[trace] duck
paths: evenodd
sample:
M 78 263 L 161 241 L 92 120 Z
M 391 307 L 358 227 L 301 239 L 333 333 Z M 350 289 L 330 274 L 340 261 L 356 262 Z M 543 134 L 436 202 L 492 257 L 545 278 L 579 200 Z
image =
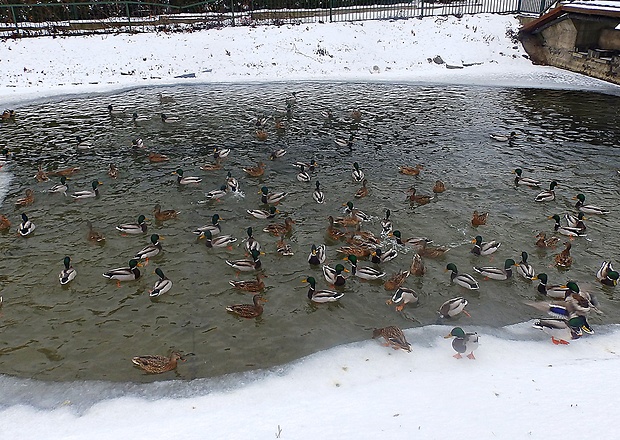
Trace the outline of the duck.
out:
M 284 235 L 281 235 L 279 240 L 276 243 L 276 250 L 279 255 L 286 256 L 293 256 L 294 252 L 289 244 L 284 241 Z
M 270 160 L 275 160 L 284 156 L 287 152 L 285 149 L 279 149 L 272 152 L 269 157 Z
M 367 187 L 367 179 L 362 180 L 362 186 L 357 190 L 354 196 L 354 197 L 359 199 L 360 198 L 366 197 L 369 193 L 369 189 Z
M 576 216 L 567 212 L 564 216 L 568 227 L 577 229 L 581 231 L 581 232 L 585 232 L 587 227 L 584 222 L 585 218 L 586 219 L 583 212 L 579 212 Z
M 412 275 L 417 276 L 423 276 L 426 272 L 426 268 L 424 264 L 421 256 L 417 253 L 415 253 L 412 258 L 412 262 L 409 270 Z
M 232 244 L 238 240 L 230 235 L 220 235 L 213 237 L 212 233 L 208 230 L 203 230 L 199 236 L 199 239 L 206 239 L 206 246 L 210 248 L 225 247 L 232 251 Z
M 108 111 L 108 114 L 113 117 L 122 117 L 126 116 L 126 111 L 123 109 L 114 109 L 113 105 L 111 104 L 110 103 L 107 107 Z
M 227 188 L 232 192 L 239 192 L 240 190 L 239 183 L 237 179 L 233 177 L 231 173 L 230 170 L 227 174 L 226 180 Z
M 69 177 L 76 173 L 80 171 L 80 167 L 70 167 L 64 169 L 53 171 L 48 172 L 48 176 L 62 176 Z
M 288 234 L 292 231 L 292 226 L 296 222 L 289 217 L 286 217 L 284 223 L 273 223 L 266 226 L 262 231 L 267 232 L 275 236 L 279 236 Z
M 565 242 L 565 249 L 558 254 L 555 255 L 554 260 L 556 265 L 562 268 L 566 268 L 571 266 L 573 259 L 570 254 L 570 250 L 573 245 L 569 242 Z
M 195 234 L 200 235 L 204 231 L 208 230 L 214 235 L 221 233 L 221 226 L 219 223 L 222 219 L 218 214 L 214 214 L 211 218 L 211 224 L 199 227 L 192 231 Z
M 354 182 L 361 182 L 363 181 L 365 176 L 364 172 L 360 169 L 358 162 L 354 162 L 353 166 L 352 177 Z
M 300 171 L 297 175 L 296 177 L 299 182 L 305 183 L 310 182 L 311 178 L 310 174 L 305 170 L 305 166 L 303 165 L 302 164 Z
M 162 113 L 160 114 L 161 120 L 162 122 L 166 124 L 173 124 L 179 122 L 179 118 L 177 117 L 167 116 L 166 114 Z
M 320 188 L 320 182 L 317 180 L 315 184 L 315 189 L 312 196 L 315 202 L 319 204 L 323 204 L 325 202 L 325 198 L 324 194 Z
M 11 225 L 11 223 L 9 219 L 4 215 L 0 214 L 0 231 L 6 231 L 10 229 Z
M 274 218 L 277 214 L 279 212 L 275 206 L 271 206 L 268 210 L 257 209 L 253 209 L 247 210 L 245 211 L 253 217 L 259 219 L 269 219 Z
M 237 260 L 231 261 L 226 259 L 226 264 L 238 271 L 250 271 L 257 270 L 261 269 L 262 265 L 260 258 L 260 252 L 256 250 L 251 250 L 250 254 L 252 258 L 251 260 L 247 259 Z
M 110 163 L 108 173 L 107 173 L 110 178 L 115 179 L 118 177 L 118 169 L 114 164 Z
M 173 286 L 173 282 L 165 276 L 164 271 L 160 268 L 156 268 L 154 272 L 159 278 L 156 282 L 153 288 L 149 291 L 149 295 L 151 298 L 158 297 L 168 292 Z
M 185 361 L 180 352 L 174 351 L 169 357 L 158 355 L 137 356 L 132 358 L 132 363 L 139 368 L 151 374 L 159 374 L 176 369 L 179 360 Z
M 22 221 L 19 226 L 18 229 L 19 234 L 24 237 L 29 235 L 36 229 L 36 225 L 31 221 L 29 219 L 25 213 L 21 214 Z
M 159 104 L 163 104 L 174 103 L 176 102 L 175 98 L 173 96 L 169 96 L 163 95 L 160 91 L 158 94 L 158 100 Z
M 545 333 L 551 336 L 552 342 L 556 345 L 568 345 L 570 340 L 579 339 L 582 335 L 582 327 L 588 325 L 584 316 L 576 316 L 570 319 L 558 318 L 547 318 L 536 320 L 533 325 L 533 327 L 541 330 Z
M 517 137 L 516 132 L 512 131 L 509 135 L 504 134 L 494 133 L 490 134 L 490 138 L 496 141 L 501 142 L 507 142 Z
M 390 261 L 394 259 L 398 256 L 398 251 L 394 248 L 390 249 L 385 252 L 383 252 L 381 248 L 376 248 L 371 254 L 371 259 L 372 263 L 381 264 Z
M 545 273 L 540 273 L 531 279 L 535 280 L 539 280 L 539 284 L 537 287 L 537 291 L 542 295 L 554 299 L 561 300 L 565 300 L 565 299 L 569 293 L 569 288 L 565 285 L 548 285 L 548 275 Z
M 399 173 L 407 175 L 417 176 L 421 173 L 419 172 L 425 168 L 422 165 L 418 164 L 414 166 L 399 166 Z
M 143 215 L 139 215 L 137 219 L 137 223 L 129 223 L 123 224 L 116 226 L 116 229 L 124 234 L 139 234 L 146 233 L 147 231 L 146 217 Z
M 555 200 L 555 189 L 558 185 L 557 181 L 552 181 L 549 186 L 549 190 L 546 190 L 539 193 L 535 198 L 535 202 L 546 202 Z
M 226 148 L 216 147 L 213 152 L 215 160 L 222 159 L 228 157 L 231 151 L 231 149 Z
M 35 174 L 35 178 L 37 182 L 41 182 L 49 180 L 49 178 L 47 172 L 43 170 L 42 166 L 38 165 L 37 173 Z M 2 165 L 0 162 L 0 167 L 1 169 Z M 0 161 L 1 163 L 1 158 Z
M 568 289 L 568 293 L 564 301 L 567 309 L 569 313 L 568 317 L 577 315 L 582 316 L 587 316 L 592 309 L 599 314 L 603 313 L 597 308 L 598 302 L 594 296 L 585 291 L 581 291 L 577 283 L 572 280 L 565 284 Z M 593 333 L 593 330 L 583 328 L 588 333 Z
M 516 262 L 512 259 L 506 259 L 505 263 L 503 268 L 492 267 L 488 266 L 484 267 L 474 267 L 473 269 L 477 272 L 489 279 L 502 280 L 506 280 L 512 277 L 512 266 L 518 266 Z
M 75 269 L 71 265 L 71 260 L 69 256 L 66 256 L 63 261 L 64 268 L 59 274 L 59 280 L 61 285 L 66 285 L 76 277 L 77 273 Z
M 527 177 L 523 177 L 522 174 L 523 173 L 522 169 L 518 168 L 511 173 L 516 174 L 514 181 L 515 186 L 524 185 L 528 186 L 532 188 L 539 188 L 541 184 L 541 182 L 537 180 Z
M 316 171 L 316 169 L 318 166 L 318 164 L 315 159 L 313 159 L 308 163 L 298 161 L 293 164 L 294 167 L 301 169 L 303 167 L 302 166 L 307 170 L 312 173 Z
M 117 286 L 120 287 L 120 281 L 131 281 L 138 280 L 141 275 L 139 268 L 140 265 L 137 259 L 131 259 L 128 264 L 128 267 L 124 267 L 110 270 L 104 273 L 103 276 L 109 279 L 117 281 Z
M 315 303 L 320 303 L 335 302 L 341 299 L 345 293 L 328 290 L 316 290 L 316 282 L 315 278 L 310 276 L 301 281 L 309 284 L 309 288 L 307 296 L 309 300 Z
M 266 130 L 262 129 L 258 129 L 255 131 L 255 135 L 258 140 L 263 141 L 267 140 L 268 138 L 268 134 Z
M 335 220 L 332 216 L 328 216 L 329 224 L 327 231 L 328 236 L 333 240 L 340 240 L 345 238 L 347 234 L 343 231 L 335 227 Z
M 479 335 L 475 332 L 466 333 L 461 327 L 455 327 L 444 338 L 454 338 L 452 341 L 452 347 L 457 352 L 453 357 L 459 359 L 463 357 L 461 356 L 467 352 L 466 357 L 470 359 L 475 359 L 474 352 L 479 347 Z
M 415 204 L 422 205 L 428 204 L 433 198 L 432 196 L 428 195 L 418 195 L 415 187 L 411 187 L 408 191 L 409 194 L 408 199 L 411 204 Z
M 470 252 L 476 255 L 483 256 L 489 255 L 497 251 L 501 245 L 501 243 L 495 240 L 487 242 L 482 242 L 482 236 L 478 235 L 471 242 L 475 244 Z
M 214 162 L 208 162 L 200 166 L 199 168 L 204 171 L 214 171 L 222 169 L 223 166 L 221 160 L 218 156 L 214 156 L 215 160 Z
M 80 199 L 93 198 L 98 196 L 99 195 L 99 191 L 98 187 L 103 183 L 97 180 L 93 180 L 91 183 L 92 190 L 77 191 L 72 194 L 73 199 Z
M 311 265 L 321 265 L 325 262 L 326 256 L 326 249 L 325 245 L 320 245 L 317 247 L 316 245 L 312 244 L 310 253 L 308 257 L 308 263 Z
M 346 279 L 342 272 L 349 272 L 342 264 L 338 264 L 333 268 L 323 264 L 322 268 L 324 276 L 327 282 L 335 286 L 345 286 Z
M 34 202 L 34 191 L 31 189 L 26 189 L 25 192 L 25 197 L 21 198 L 17 200 L 16 201 L 15 205 L 19 207 L 23 207 L 32 205 Z
M 353 245 L 368 247 L 369 246 L 378 246 L 382 241 L 374 235 L 371 231 L 365 231 L 361 230 L 359 223 L 353 233 L 347 238 L 347 242 Z
M 555 222 L 554 230 L 556 232 L 569 237 L 583 237 L 588 235 L 579 228 L 573 228 L 566 226 L 562 226 L 560 223 L 560 216 L 557 214 L 553 214 L 555 215 L 549 217 L 549 219 L 553 219 Z
M 351 217 L 355 219 L 359 222 L 366 221 L 370 221 L 371 217 L 362 211 L 354 207 L 353 202 L 350 201 L 346 203 L 345 212 L 349 214 L 350 216 Z
M 269 204 L 276 205 L 281 201 L 287 196 L 287 192 L 275 192 L 271 193 L 268 187 L 264 186 L 261 189 L 261 202 L 264 204 Z
M 381 223 L 382 232 L 381 230 L 381 236 L 388 236 L 393 230 L 393 224 L 391 220 L 390 219 L 391 211 L 388 209 L 386 209 L 385 216 Z
M 422 243 L 417 250 L 420 256 L 428 258 L 440 258 L 444 256 L 444 254 L 450 250 L 449 248 L 437 246 L 431 247 L 428 246 L 427 243 Z
M 262 315 L 263 311 L 263 307 L 262 303 L 266 302 L 266 299 L 256 293 L 253 297 L 253 304 L 239 304 L 233 305 L 226 307 L 226 312 L 232 313 L 240 317 L 249 319 L 256 318 Z
M 145 264 L 149 264 L 148 263 L 149 258 L 153 257 L 159 254 L 162 250 L 162 246 L 160 242 L 160 236 L 157 234 L 152 234 L 150 238 L 151 244 L 146 246 L 135 254 L 134 259 L 139 260 L 143 260 L 141 259 L 147 260 Z
M 364 258 L 369 256 L 373 251 L 372 249 L 367 246 L 363 245 L 353 245 L 351 246 L 343 246 L 337 249 L 338 253 L 346 255 L 354 255 L 359 258 Z
M 489 213 L 487 212 L 483 213 L 479 213 L 476 209 L 472 216 L 472 218 L 471 223 L 473 227 L 476 227 L 482 225 L 486 225 L 486 223 L 488 219 Z
M 397 304 L 396 311 L 402 311 L 407 303 L 416 304 L 419 302 L 419 297 L 417 293 L 412 289 L 404 287 L 399 287 L 391 298 L 385 303 L 390 304 Z
M 522 250 L 521 256 L 521 260 L 517 266 L 517 271 L 520 275 L 526 279 L 530 280 L 534 279 L 535 275 L 535 271 L 532 265 L 527 262 L 528 258 L 528 253 Z
M 233 288 L 240 290 L 251 292 L 259 292 L 265 290 L 265 284 L 263 280 L 265 275 L 261 273 L 256 273 L 256 280 L 244 280 L 238 281 L 234 280 L 230 280 L 229 283 Z
M 445 183 L 440 180 L 436 180 L 432 190 L 435 193 L 443 193 L 446 189 Z
M 462 297 L 457 297 L 446 301 L 440 306 L 439 311 L 439 318 L 452 318 L 462 313 L 469 317 L 472 316 L 464 309 L 468 305 L 468 301 Z
M 400 230 L 395 230 L 390 234 L 395 237 L 397 244 L 407 246 L 411 246 L 419 250 L 424 248 L 428 244 L 433 241 L 425 237 L 414 237 L 406 239 L 403 239 Z
M 217 189 L 212 190 L 204 194 L 208 201 L 218 201 L 222 198 L 227 194 L 228 186 L 223 184 Z
M 370 267 L 358 267 L 357 264 L 358 261 L 356 255 L 349 255 L 347 258 L 351 264 L 352 269 L 351 270 L 352 275 L 365 280 L 377 280 L 381 278 L 385 277 L 386 273 L 374 268 Z
M 257 166 L 252 166 L 243 168 L 243 171 L 251 177 L 259 177 L 263 175 L 265 170 L 266 166 L 263 162 L 258 162 Z
M 339 137 L 335 138 L 334 142 L 339 146 L 342 147 L 347 147 L 351 150 L 353 145 L 354 135 L 352 134 L 347 138 L 343 138 Z
M 398 272 L 391 275 L 384 283 L 384 289 L 387 291 L 394 291 L 401 287 L 410 274 L 410 271 L 403 271 L 399 270 Z
M 362 113 L 359 109 L 355 109 L 351 111 L 350 115 L 352 119 L 356 122 L 359 122 L 362 118 Z
M 0 116 L 0 119 L 3 121 L 13 120 L 15 118 L 16 114 L 16 113 L 14 110 L 10 109 L 5 109 Z
M 192 176 L 184 176 L 184 172 L 182 169 L 178 169 L 171 174 L 176 175 L 177 175 L 177 182 L 182 185 L 195 184 L 199 184 L 202 180 L 201 178 Z
M 149 161 L 152 163 L 157 163 L 169 161 L 169 157 L 163 154 L 158 153 L 154 152 L 149 152 L 148 157 Z
M 452 282 L 470 290 L 478 290 L 479 286 L 478 282 L 469 274 L 459 274 L 457 267 L 454 263 L 449 263 L 446 267 L 446 271 L 452 271 L 450 276 Z
M 132 115 L 132 121 L 136 124 L 143 122 L 149 121 L 151 118 L 148 116 L 140 115 L 139 116 L 137 112 L 133 112 Z
M 544 232 L 540 232 L 540 233 L 536 235 L 537 240 L 535 244 L 538 247 L 544 248 L 549 247 L 555 247 L 560 240 L 558 237 L 551 237 L 547 239 L 545 234 Z
M 163 221 L 172 219 L 177 218 L 178 214 L 180 214 L 180 211 L 172 210 L 166 210 L 162 211 L 161 208 L 161 204 L 156 204 L 153 211 L 155 219 L 159 221 Z
M 87 219 L 87 225 L 89 229 L 88 232 L 87 237 L 89 241 L 97 242 L 100 243 L 105 241 L 105 236 L 101 233 L 93 229 L 93 226 L 89 219 L 88 221 Z
M 617 285 L 619 277 L 619 273 L 613 269 L 611 261 L 603 261 L 599 269 L 596 274 L 596 277 L 602 284 L 613 287 Z
M 386 342 L 384 345 L 386 346 L 390 346 L 396 350 L 401 349 L 408 352 L 411 352 L 411 346 L 406 339 L 405 335 L 399 327 L 395 326 L 389 326 L 384 328 L 374 329 L 373 332 L 372 338 L 375 339 L 379 337 L 383 337 Z
M 575 196 L 572 200 L 577 200 L 575 207 L 580 211 L 587 214 L 603 215 L 611 213 L 610 211 L 593 205 L 585 205 L 585 195 L 580 193 Z
M 248 253 L 251 253 L 252 249 L 260 252 L 261 248 L 261 246 L 259 242 L 253 237 L 253 228 L 249 226 L 246 230 L 246 233 L 248 237 L 245 242 L 245 248 Z
M 82 139 L 80 136 L 76 136 L 76 149 L 79 150 L 83 151 L 85 150 L 89 150 L 93 148 L 93 144 L 90 141 Z

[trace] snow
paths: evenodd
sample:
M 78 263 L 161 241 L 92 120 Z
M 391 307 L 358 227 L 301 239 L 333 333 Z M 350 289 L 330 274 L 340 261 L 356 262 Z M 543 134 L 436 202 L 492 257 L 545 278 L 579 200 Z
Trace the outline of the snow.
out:
M 375 339 L 334 348 L 269 371 L 220 378 L 133 387 L 128 384 L 82 383 L 54 384 L 0 377 L 4 396 L 0 403 L 0 438 L 56 440 L 128 438 L 138 433 L 142 438 L 223 439 L 316 439 L 320 438 L 391 439 L 557 439 L 566 437 L 611 438 L 615 428 L 610 405 L 618 401 L 614 386 L 620 377 L 620 327 L 602 327 L 567 346 L 555 346 L 529 322 L 502 329 L 465 327 L 465 331 L 478 331 L 482 339 L 475 360 L 453 358 L 450 342 L 442 337 L 450 332 L 451 326 L 433 326 L 404 330 L 414 350 L 410 353 L 385 348 Z M 406 20 L 271 27 L 240 27 L 181 34 L 149 34 L 7 40 L 0 43 L 0 69 L 3 73 L 0 100 L 5 108 L 32 99 L 160 85 L 263 81 L 400 81 L 530 87 L 577 88 L 617 93 L 619 87 L 558 69 L 534 66 L 525 58 L 521 46 L 507 38 L 507 31 L 517 31 L 519 22 L 513 16 L 480 15 L 461 18 L 449 17 Z M 451 67 L 427 61 L 439 55 Z M 174 78 L 193 73 L 196 78 Z

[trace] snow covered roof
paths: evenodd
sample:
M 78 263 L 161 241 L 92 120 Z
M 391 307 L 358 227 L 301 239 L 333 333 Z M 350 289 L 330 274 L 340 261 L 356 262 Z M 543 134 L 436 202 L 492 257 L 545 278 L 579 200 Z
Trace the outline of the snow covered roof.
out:
M 587 15 L 602 16 L 620 19 L 620 1 L 574 1 L 574 2 L 562 4 L 544 14 L 539 18 L 528 23 L 521 28 L 520 32 L 525 33 L 532 33 L 564 15 L 569 13 L 573 13 Z

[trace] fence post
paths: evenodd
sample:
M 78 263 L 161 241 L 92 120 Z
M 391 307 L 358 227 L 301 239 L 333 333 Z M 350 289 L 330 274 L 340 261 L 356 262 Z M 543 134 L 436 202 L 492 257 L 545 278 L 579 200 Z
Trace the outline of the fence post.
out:
M 539 13 L 541 16 L 544 12 L 546 3 L 545 0 L 541 0 Z
M 131 25 L 132 27 L 131 20 L 129 7 L 129 3 L 124 1 L 125 5 L 126 12 L 128 23 L 131 32 Z
M 424 17 L 424 0 L 420 0 L 420 17 Z
M 12 14 L 16 30 L 16 33 L 19 34 L 19 28 L 18 24 L 17 17 L 14 10 L 14 6 L 12 6 L 10 7 Z
M 517 12 L 520 13 L 521 13 L 522 4 L 522 0 L 519 0 L 518 3 L 517 8 Z
M 230 5 L 231 5 L 231 9 L 232 25 L 234 28 L 235 24 L 234 7 L 234 0 L 231 0 Z
M 329 20 L 331 24 L 333 21 L 333 0 L 330 0 L 329 5 Z

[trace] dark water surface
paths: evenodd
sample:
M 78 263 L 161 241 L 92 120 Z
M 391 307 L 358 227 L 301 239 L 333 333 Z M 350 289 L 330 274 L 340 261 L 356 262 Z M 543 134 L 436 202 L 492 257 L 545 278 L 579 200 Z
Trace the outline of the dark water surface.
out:
M 207 377 L 282 364 L 328 347 L 368 338 L 373 327 L 392 325 L 407 327 L 437 323 L 437 308 L 450 297 L 466 296 L 471 317 L 458 317 L 459 325 L 504 326 L 542 315 L 523 301 L 537 300 L 536 285 L 516 275 L 507 281 L 480 280 L 481 290 L 473 293 L 451 284 L 445 265 L 453 261 L 462 272 L 473 273 L 472 265 L 502 265 L 506 258 L 520 259 L 521 251 L 527 251 L 537 272 L 546 272 L 554 285 L 572 279 L 599 299 L 604 315 L 591 317 L 593 326 L 620 322 L 619 294 L 598 284 L 594 275 L 602 260 L 618 260 L 619 212 L 617 208 L 620 131 L 620 97 L 586 92 L 397 84 L 306 84 L 226 85 L 135 90 L 109 95 L 28 104 L 18 109 L 17 122 L 0 125 L 0 144 L 16 151 L 15 160 L 2 171 L 13 176 L 0 210 L 14 222 L 10 232 L 0 235 L 0 294 L 5 299 L 0 314 L 0 374 L 56 381 L 95 379 L 122 381 Z M 311 244 L 328 243 L 328 263 L 334 265 L 344 256 L 335 252 L 339 244 L 326 239 L 327 215 L 342 216 L 342 204 L 350 200 L 374 218 L 362 227 L 378 234 L 385 209 L 391 209 L 394 225 L 405 237 L 424 236 L 452 249 L 440 260 L 424 259 L 429 272 L 422 278 L 410 277 L 404 285 L 420 293 L 420 305 L 397 312 L 385 302 L 391 295 L 379 284 L 349 278 L 340 304 L 314 305 L 307 301 L 305 276 L 314 275 L 320 288 L 328 288 L 320 270 L 306 264 Z M 227 282 L 237 276 L 224 260 L 244 258 L 243 239 L 249 225 L 262 245 L 267 301 L 263 316 L 254 320 L 237 319 L 224 310 L 230 304 L 251 302 L 251 295 L 232 289 Z M 589 202 L 613 211 L 605 217 L 588 216 L 588 237 L 573 240 L 573 267 L 563 272 L 553 267 L 553 256 L 562 249 L 542 251 L 533 245 L 538 231 L 552 235 L 554 222 L 546 217 L 574 211 L 574 196 L 582 191 Z M 261 207 L 258 192 L 261 186 L 290 193 L 280 205 L 280 222 L 289 214 L 296 222 L 288 241 L 296 255 L 286 258 L 275 253 L 277 239 L 261 231 L 271 221 L 251 219 L 244 211 Z M 162 235 L 164 251 L 142 269 L 143 278 L 118 287 L 101 275 L 105 270 L 122 266 L 147 243 L 151 232 Z M 58 178 L 38 184 L 33 177 L 39 163 L 47 170 L 77 165 L 82 169 L 69 180 L 70 191 L 87 189 L 94 178 L 103 182 L 98 199 L 79 200 L 45 192 Z M 131 365 L 132 355 L 166 354 L 172 349 L 196 353 L 175 373 L 148 377 Z M 223 232 L 239 238 L 232 249 L 208 249 L 191 231 L 206 224 L 214 213 L 221 214 Z M 533 202 L 538 190 L 514 186 L 511 171 L 518 167 L 547 186 L 552 179 L 559 182 L 556 201 L 540 204 Z M 414 185 L 420 193 L 429 194 L 436 179 L 442 179 L 449 189 L 426 206 L 412 207 L 405 191 Z M 222 185 L 229 170 L 239 181 L 245 197 L 229 194 L 220 202 L 206 202 L 205 193 Z M 477 235 L 503 242 L 494 257 L 474 257 L 470 240 Z M 256 140 L 254 122 L 259 115 L 282 115 L 287 129 L 278 131 L 269 119 L 267 141 Z M 140 213 L 150 218 L 148 234 L 124 237 L 114 229 L 117 224 L 135 221 Z M 172 291 L 152 302 L 148 293 L 157 279 L 152 270 L 159 266 L 174 283 Z M 351 181 L 351 168 L 356 160 L 367 175 L 371 195 L 358 201 L 352 197 L 360 185 Z M 314 158 L 320 164 L 310 183 L 298 183 L 293 163 Z M 232 149 L 221 171 L 203 171 L 198 168 L 211 160 L 214 146 Z M 79 275 L 67 287 L 59 286 L 58 277 L 64 256 L 69 254 Z M 130 141 L 141 136 L 148 150 L 168 155 L 170 162 L 150 164 L 144 151 L 133 152 Z M 400 257 L 382 266 L 388 274 L 409 268 L 413 251 L 398 247 Z M 130 117 L 109 117 L 106 107 L 109 103 L 153 118 L 135 125 Z M 26 212 L 38 227 L 32 237 L 22 238 L 15 233 L 21 212 Z M 155 204 L 182 212 L 176 220 L 156 222 L 151 212 Z M 203 179 L 199 185 L 179 186 L 171 173 L 178 168 Z M 241 169 L 261 160 L 268 164 L 263 178 L 249 178 Z M 87 219 L 108 238 L 103 246 L 87 241 Z M 28 187 L 35 191 L 35 203 L 23 211 L 13 205 Z M 490 212 L 488 224 L 474 229 L 470 222 L 474 210 Z M 419 177 L 398 174 L 398 165 L 425 165 Z M 328 202 L 316 205 L 311 195 L 318 178 Z M 93 151 L 75 151 L 76 135 L 94 142 Z M 488 134 L 517 132 L 512 142 L 494 142 Z M 284 101 L 291 91 L 298 91 L 297 102 L 287 115 Z M 355 135 L 352 149 L 336 145 L 334 138 L 346 138 Z M 288 151 L 283 158 L 269 162 L 269 153 L 281 147 Z M 105 173 L 112 162 L 120 169 L 119 178 L 112 180 Z M 176 124 L 162 124 L 158 113 L 181 118 Z M 176 103 L 159 104 L 157 92 L 175 97 Z M 329 108 L 337 119 L 328 121 L 320 114 Z M 363 113 L 359 122 L 349 116 L 356 107 Z M 382 248 L 392 248 L 393 241 L 385 240 Z M 244 273 L 237 279 L 251 279 L 253 274 Z

